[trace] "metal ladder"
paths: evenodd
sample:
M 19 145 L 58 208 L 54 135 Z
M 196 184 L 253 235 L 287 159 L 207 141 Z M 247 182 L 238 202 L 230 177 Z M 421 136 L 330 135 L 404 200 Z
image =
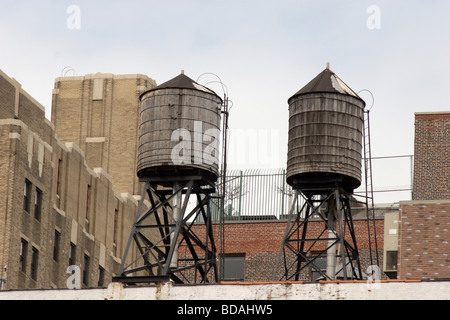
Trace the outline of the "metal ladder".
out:
M 369 117 L 370 110 L 364 110 L 364 119 L 363 130 L 364 158 L 365 186 L 365 195 L 366 209 L 369 243 L 370 255 L 370 259 L 371 265 L 375 265 L 372 250 L 373 249 L 372 240 L 371 229 L 372 229 L 374 244 L 375 255 L 376 261 L 376 265 L 379 266 L 378 249 L 376 231 L 376 226 L 374 205 L 372 165 L 371 161 L 372 157 L 371 152 L 370 125 L 370 115 Z M 370 227 L 372 222 L 372 228 Z

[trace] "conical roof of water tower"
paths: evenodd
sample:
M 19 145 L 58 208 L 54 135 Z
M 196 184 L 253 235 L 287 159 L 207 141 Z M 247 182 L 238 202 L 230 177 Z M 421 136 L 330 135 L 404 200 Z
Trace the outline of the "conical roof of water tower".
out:
M 328 67 L 320 73 L 306 85 L 292 96 L 288 100 L 288 104 L 291 99 L 301 95 L 313 93 L 334 93 L 353 96 L 359 99 L 365 103 L 363 99 L 360 97 L 347 85 L 332 71 Z
M 172 79 L 165 82 L 143 93 L 141 96 L 149 92 L 162 89 L 187 89 L 200 91 L 209 93 L 215 95 L 222 100 L 214 91 L 204 86 L 199 84 L 192 79 L 185 75 L 183 69 L 180 74 Z

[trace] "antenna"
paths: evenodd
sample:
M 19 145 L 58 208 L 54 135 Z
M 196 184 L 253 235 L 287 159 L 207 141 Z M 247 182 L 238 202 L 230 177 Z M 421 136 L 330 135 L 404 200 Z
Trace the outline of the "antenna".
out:
M 228 139 L 229 128 L 228 124 L 229 116 L 230 111 L 233 105 L 232 101 L 228 97 L 228 89 L 221 79 L 216 73 L 207 72 L 202 74 L 198 77 L 196 82 L 198 82 L 201 77 L 205 75 L 211 75 L 215 76 L 218 80 L 214 81 L 210 81 L 205 84 L 205 86 L 211 83 L 218 83 L 221 85 L 224 97 L 223 102 L 221 113 L 223 114 L 222 125 L 222 150 L 221 175 L 220 183 L 218 185 L 220 188 L 220 213 L 219 225 L 220 249 L 221 254 L 220 257 L 220 279 L 223 280 L 224 274 L 224 264 L 225 242 L 225 233 L 224 220 L 225 204 L 226 182 L 227 163 Z M 231 106 L 228 104 L 231 103 Z
M 68 72 L 72 72 L 72 76 L 77 76 L 77 74 L 75 70 L 75 68 L 74 70 L 71 66 L 67 66 L 63 68 L 61 72 L 61 77 L 65 77 L 66 76 Z
M 370 90 L 366 89 L 361 89 L 361 90 L 357 92 L 358 97 L 359 95 L 359 93 L 365 91 L 369 93 L 371 95 L 372 99 L 372 103 L 370 107 L 370 108 L 367 109 L 367 111 L 369 111 L 373 108 L 374 104 L 374 96 Z
M 224 95 L 228 96 L 228 89 L 225 85 L 221 79 L 217 74 L 209 72 L 207 72 L 198 76 L 197 80 L 196 81 L 198 84 L 200 78 L 205 75 L 211 75 L 215 76 L 218 80 L 219 81 L 211 81 L 207 83 L 219 83 L 221 85 Z M 206 84 L 205 85 L 206 87 Z

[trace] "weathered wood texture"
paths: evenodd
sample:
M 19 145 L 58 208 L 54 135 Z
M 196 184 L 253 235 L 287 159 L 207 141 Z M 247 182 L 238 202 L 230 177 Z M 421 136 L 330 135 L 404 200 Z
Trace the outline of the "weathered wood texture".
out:
M 342 187 L 353 190 L 361 184 L 362 134 L 364 103 L 360 100 L 348 95 L 328 93 L 315 93 L 298 96 L 289 100 L 289 130 L 287 172 L 287 182 L 294 187 L 310 186 L 325 187 L 340 179 Z
M 218 172 L 218 163 L 212 163 L 203 157 L 206 152 L 211 152 L 211 143 L 220 137 L 213 132 L 220 132 L 220 98 L 215 95 L 205 92 L 187 89 L 167 88 L 148 92 L 141 97 L 141 116 L 138 161 L 137 171 L 140 178 L 149 178 L 166 177 L 199 173 L 204 175 L 213 181 L 217 180 Z M 186 143 L 180 152 L 176 152 L 176 156 L 184 157 L 190 151 L 190 158 L 181 164 L 173 161 L 173 150 L 178 144 L 178 150 L 182 141 Z M 219 157 L 219 155 L 213 152 L 208 155 Z M 219 147 L 215 152 L 219 153 Z

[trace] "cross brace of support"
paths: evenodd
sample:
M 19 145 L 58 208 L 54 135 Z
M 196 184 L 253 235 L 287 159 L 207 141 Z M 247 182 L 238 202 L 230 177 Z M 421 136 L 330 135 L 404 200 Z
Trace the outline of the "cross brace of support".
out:
M 171 192 L 150 180 L 146 180 L 137 211 L 134 223 L 125 250 L 117 277 L 113 278 L 113 281 L 127 283 L 145 283 L 158 282 L 162 279 L 170 279 L 176 283 L 201 283 L 218 282 L 218 275 L 216 263 L 216 248 L 212 229 L 210 205 L 211 194 L 215 191 L 212 183 L 207 186 L 198 184 L 196 179 L 191 180 L 174 181 Z M 198 235 L 192 227 L 196 220 L 203 221 L 202 236 Z M 188 208 L 189 199 L 195 196 L 197 205 L 193 208 Z M 184 255 L 179 258 L 179 248 L 184 248 Z M 145 204 L 147 199 L 150 204 L 147 208 Z
M 360 260 L 350 206 L 350 194 L 337 186 L 326 191 L 319 189 L 297 190 L 289 211 L 289 217 L 279 255 L 274 271 L 274 280 L 292 280 L 299 281 L 302 270 L 314 271 L 320 279 L 328 280 L 345 279 L 362 279 Z M 312 220 L 316 223 L 320 221 L 322 229 L 314 232 L 308 229 Z M 281 259 L 284 266 L 281 278 L 277 274 Z M 326 259 L 326 271 L 318 261 Z

